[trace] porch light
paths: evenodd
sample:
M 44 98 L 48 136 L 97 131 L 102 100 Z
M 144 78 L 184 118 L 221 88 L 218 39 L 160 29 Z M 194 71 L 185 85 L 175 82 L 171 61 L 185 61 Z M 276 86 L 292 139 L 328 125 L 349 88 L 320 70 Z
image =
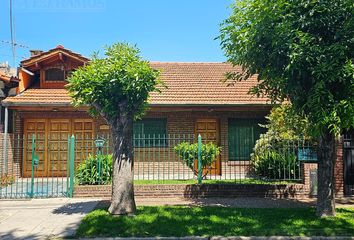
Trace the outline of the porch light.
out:
M 94 139 L 95 146 L 99 149 L 101 149 L 104 145 L 106 141 L 104 138 L 100 137 L 98 138 L 95 140 Z

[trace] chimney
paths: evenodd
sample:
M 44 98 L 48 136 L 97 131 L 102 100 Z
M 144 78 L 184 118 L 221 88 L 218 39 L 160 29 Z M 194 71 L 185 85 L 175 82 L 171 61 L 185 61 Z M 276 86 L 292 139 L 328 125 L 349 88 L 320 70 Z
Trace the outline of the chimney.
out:
M 31 57 L 42 53 L 44 51 L 40 50 L 30 50 Z

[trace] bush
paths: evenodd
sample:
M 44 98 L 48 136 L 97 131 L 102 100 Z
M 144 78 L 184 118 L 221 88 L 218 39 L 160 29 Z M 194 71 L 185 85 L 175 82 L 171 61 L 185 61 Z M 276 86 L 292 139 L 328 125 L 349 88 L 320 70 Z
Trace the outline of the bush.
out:
M 180 156 L 185 165 L 191 169 L 195 174 L 196 176 L 198 173 L 194 167 L 194 162 L 198 160 L 198 144 L 196 143 L 192 144 L 188 142 L 182 142 L 174 147 L 174 151 Z M 205 144 L 202 144 L 201 152 L 201 156 L 202 168 L 206 169 L 211 166 L 212 163 L 215 159 L 220 153 L 221 152 L 221 148 L 217 146 L 213 143 L 209 143 Z
M 14 183 L 15 183 L 16 179 L 14 175 L 3 174 L 2 176 L 1 174 L 0 180 L 0 184 L 1 188 L 3 186 L 5 187 Z
M 261 138 L 257 142 L 254 149 L 254 152 L 251 156 L 252 165 L 254 173 L 259 176 L 263 178 L 274 180 L 297 179 L 299 178 L 300 171 L 296 153 L 297 149 L 296 145 L 292 145 L 291 142 L 286 143 L 282 141 L 272 141 L 267 138 L 266 135 L 261 135 Z
M 95 156 L 89 155 L 89 157 L 79 165 L 76 169 L 75 174 L 76 182 L 80 185 L 99 185 L 97 184 L 103 185 L 112 184 L 112 173 L 113 169 L 112 162 L 112 155 L 97 155 Z M 98 170 L 99 166 L 99 161 L 101 170 L 99 174 Z
M 253 172 L 257 175 L 263 178 L 277 180 L 288 179 L 298 179 L 300 176 L 299 162 L 297 156 L 299 144 L 306 142 L 310 145 L 315 144 L 311 136 L 310 131 L 311 130 L 309 122 L 304 116 L 295 112 L 291 106 L 291 105 L 284 104 L 272 109 L 270 113 L 266 118 L 268 119 L 268 124 L 261 126 L 267 128 L 267 132 L 265 134 L 261 134 L 255 145 L 253 153 L 251 155 L 251 161 Z

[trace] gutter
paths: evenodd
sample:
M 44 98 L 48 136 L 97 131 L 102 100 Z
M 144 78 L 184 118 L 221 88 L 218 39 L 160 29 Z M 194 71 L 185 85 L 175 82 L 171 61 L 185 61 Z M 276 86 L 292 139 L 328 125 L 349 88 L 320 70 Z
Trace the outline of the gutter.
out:
M 153 107 L 253 107 L 262 106 L 266 107 L 275 105 L 277 104 L 270 104 L 272 103 L 266 104 L 259 104 L 261 103 L 253 104 L 246 104 L 243 103 L 239 104 L 148 104 L 148 106 Z
M 257 103 L 259 104 L 148 104 L 149 107 L 270 107 L 279 104 L 261 104 Z M 6 100 L 7 99 L 3 100 L 2 105 L 6 107 L 16 106 L 20 106 L 41 107 L 49 107 L 53 106 L 57 107 L 61 106 L 62 107 L 72 107 L 72 103 L 55 102 L 49 103 L 45 103 L 17 102 L 6 101 Z M 84 105 L 84 107 L 86 106 L 90 106 L 88 105 Z
M 70 103 L 54 103 L 56 102 L 50 103 L 38 103 L 24 102 L 26 103 L 16 102 L 6 101 L 6 98 L 3 102 L 2 100 L 2 105 L 6 107 L 15 107 L 19 106 L 38 107 L 70 107 L 73 105 Z

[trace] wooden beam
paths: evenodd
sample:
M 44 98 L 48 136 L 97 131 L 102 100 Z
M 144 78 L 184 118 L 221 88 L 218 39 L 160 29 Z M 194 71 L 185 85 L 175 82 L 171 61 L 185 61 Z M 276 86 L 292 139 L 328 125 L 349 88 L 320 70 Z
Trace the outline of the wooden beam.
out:
M 59 60 L 62 62 L 64 62 L 64 57 L 62 53 L 60 51 L 58 55 L 59 55 Z
M 25 68 L 22 67 L 21 70 L 31 76 L 34 76 L 34 73 L 30 71 Z

